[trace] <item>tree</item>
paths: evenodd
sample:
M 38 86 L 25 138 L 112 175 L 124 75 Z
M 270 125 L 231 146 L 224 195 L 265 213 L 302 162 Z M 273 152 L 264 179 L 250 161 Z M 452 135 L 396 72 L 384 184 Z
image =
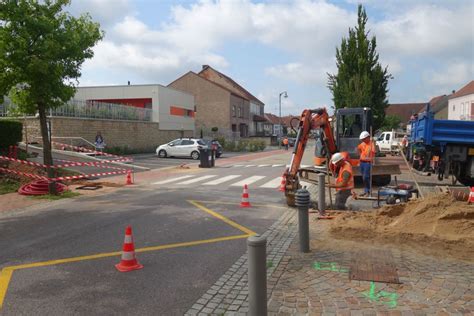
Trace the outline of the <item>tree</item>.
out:
M 358 23 L 355 29 L 349 28 L 349 37 L 342 39 L 340 48 L 336 48 L 336 64 L 338 69 L 337 74 L 328 74 L 328 87 L 331 91 L 333 95 L 333 99 L 336 109 L 347 107 L 367 107 L 371 108 L 374 119 L 374 130 L 381 126 L 384 120 L 385 110 L 388 104 L 387 95 L 388 90 L 387 88 L 388 80 L 394 78 L 388 72 L 387 67 L 383 68 L 379 62 L 379 56 L 376 50 L 376 39 L 373 35 L 370 40 L 368 39 L 369 31 L 366 31 L 367 16 L 365 10 L 362 5 L 358 5 Z
M 389 130 L 396 129 L 400 128 L 400 124 L 402 123 L 401 118 L 395 115 L 386 115 L 383 123 L 380 127 L 380 130 Z
M 90 15 L 84 14 L 77 18 L 64 11 L 64 7 L 70 4 L 70 0 L 46 0 L 42 1 L 32 0 L 5 0 L 0 2 L 0 95 L 10 94 L 23 113 L 30 114 L 39 114 L 41 132 L 43 143 L 44 164 L 52 166 L 51 144 L 48 136 L 46 110 L 60 105 L 71 99 L 75 92 L 75 85 L 81 74 L 81 66 L 86 59 L 93 57 L 92 47 L 103 37 L 99 24 L 92 22 Z M 54 193 L 55 184 L 51 184 L 49 192 Z M 53 178 L 53 171 L 49 167 L 48 176 Z

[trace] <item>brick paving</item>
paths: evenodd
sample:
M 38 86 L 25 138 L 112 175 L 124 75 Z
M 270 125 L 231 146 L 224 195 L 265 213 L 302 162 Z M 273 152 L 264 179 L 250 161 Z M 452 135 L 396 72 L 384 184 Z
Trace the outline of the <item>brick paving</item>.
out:
M 328 221 L 317 221 L 312 214 L 310 219 L 311 243 L 311 252 L 307 254 L 299 253 L 298 240 L 294 238 L 297 234 L 296 211 L 287 211 L 266 233 L 269 245 L 267 246 L 268 260 L 272 265 L 267 272 L 268 296 L 268 315 L 474 315 L 474 263 L 449 259 L 441 256 L 426 256 L 407 247 L 398 248 L 382 245 L 334 239 L 328 235 Z M 188 310 L 187 315 L 245 315 L 248 310 L 248 301 L 246 255 L 244 255 Z M 401 284 L 350 280 L 348 275 L 351 262 L 359 251 L 377 251 L 378 249 L 391 252 Z

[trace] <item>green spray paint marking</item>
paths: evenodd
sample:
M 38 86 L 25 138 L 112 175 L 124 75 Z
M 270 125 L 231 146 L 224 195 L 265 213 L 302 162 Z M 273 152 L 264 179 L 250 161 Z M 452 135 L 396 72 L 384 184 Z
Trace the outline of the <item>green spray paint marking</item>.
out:
M 314 262 L 313 264 L 313 268 L 317 270 L 324 271 L 328 271 L 345 273 L 348 272 L 348 269 L 339 267 L 337 263 L 335 262 Z
M 376 293 L 375 288 L 375 284 L 372 280 L 371 284 L 370 289 L 369 291 L 362 292 L 362 296 L 363 295 L 369 299 L 369 300 L 379 302 L 386 305 L 391 308 L 395 308 L 397 306 L 398 294 L 394 293 L 390 293 L 385 291 L 380 291 Z

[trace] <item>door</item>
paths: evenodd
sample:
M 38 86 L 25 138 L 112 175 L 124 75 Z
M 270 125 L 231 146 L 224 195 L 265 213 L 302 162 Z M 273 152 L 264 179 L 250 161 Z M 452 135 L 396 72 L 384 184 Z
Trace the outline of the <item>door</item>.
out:
M 391 139 L 392 133 L 388 132 L 386 134 L 385 132 L 384 138 L 382 142 L 381 147 L 380 146 L 381 151 L 386 152 L 391 150 Z
M 194 140 L 183 139 L 181 144 L 179 147 L 179 155 L 182 156 L 187 156 L 185 157 L 191 156 L 191 152 L 195 150 L 196 150 L 197 145 L 196 147 Z
M 168 149 L 167 149 L 169 157 L 170 156 L 175 156 L 179 155 L 179 148 L 181 144 L 182 140 L 180 139 L 178 139 L 173 141 L 168 144 Z

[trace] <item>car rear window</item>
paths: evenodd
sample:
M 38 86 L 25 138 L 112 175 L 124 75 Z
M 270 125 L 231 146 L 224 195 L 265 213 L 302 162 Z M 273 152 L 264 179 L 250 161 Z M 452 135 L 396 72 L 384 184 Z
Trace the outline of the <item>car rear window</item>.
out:
M 200 145 L 207 145 L 207 143 L 203 140 L 199 139 L 198 141 L 197 139 L 197 143 Z

